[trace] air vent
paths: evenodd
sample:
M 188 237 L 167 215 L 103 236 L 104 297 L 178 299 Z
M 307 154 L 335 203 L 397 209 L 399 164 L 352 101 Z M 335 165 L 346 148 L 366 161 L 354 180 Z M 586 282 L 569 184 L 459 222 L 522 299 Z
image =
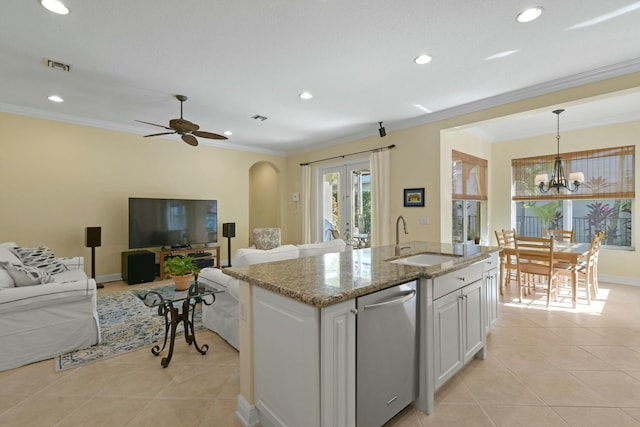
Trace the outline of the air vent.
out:
M 55 61 L 46 59 L 46 63 L 49 68 L 51 68 L 61 70 L 67 72 L 71 71 L 70 70 L 70 65 Z
M 267 120 L 267 117 L 257 114 L 251 117 L 255 120 L 257 120 L 263 121 Z

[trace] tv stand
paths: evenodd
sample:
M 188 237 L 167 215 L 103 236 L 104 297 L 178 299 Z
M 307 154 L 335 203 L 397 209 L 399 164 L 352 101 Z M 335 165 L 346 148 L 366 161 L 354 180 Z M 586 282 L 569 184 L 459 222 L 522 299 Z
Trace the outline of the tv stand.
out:
M 164 262 L 165 258 L 175 256 L 191 256 L 195 261 L 213 259 L 215 260 L 214 268 L 220 268 L 220 246 L 210 246 L 212 247 L 200 248 L 190 248 L 192 247 L 176 249 L 170 249 L 162 248 L 160 252 L 159 262 L 160 272 L 159 276 L 161 280 L 164 279 Z
M 172 245 L 170 246 L 172 250 L 192 248 L 190 244 L 175 244 L 177 245 Z M 163 249 L 164 251 L 164 246 Z

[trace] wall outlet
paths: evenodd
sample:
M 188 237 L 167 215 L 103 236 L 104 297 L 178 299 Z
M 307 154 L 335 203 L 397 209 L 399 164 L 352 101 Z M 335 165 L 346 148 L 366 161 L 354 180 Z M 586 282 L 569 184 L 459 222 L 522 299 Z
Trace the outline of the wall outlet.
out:
M 295 202 L 299 202 L 299 193 L 295 192 L 293 193 L 292 194 L 292 201 Z

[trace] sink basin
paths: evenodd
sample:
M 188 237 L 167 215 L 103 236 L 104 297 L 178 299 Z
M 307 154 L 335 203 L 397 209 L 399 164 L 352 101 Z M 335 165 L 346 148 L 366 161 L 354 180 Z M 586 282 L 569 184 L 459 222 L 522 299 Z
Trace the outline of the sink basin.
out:
M 452 255 L 428 254 L 419 254 L 411 256 L 390 261 L 390 262 L 395 263 L 417 266 L 428 266 L 439 265 L 448 262 L 452 263 L 460 257 Z

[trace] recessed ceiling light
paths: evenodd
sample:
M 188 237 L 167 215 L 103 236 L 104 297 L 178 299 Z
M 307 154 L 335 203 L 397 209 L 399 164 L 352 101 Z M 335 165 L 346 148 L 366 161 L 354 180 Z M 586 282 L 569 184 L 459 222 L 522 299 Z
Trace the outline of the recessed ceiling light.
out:
M 432 58 L 430 55 L 425 54 L 421 54 L 414 59 L 414 62 L 419 65 L 423 65 L 428 63 L 431 62 Z
M 233 133 L 229 130 L 227 130 L 222 133 L 227 136 L 231 136 Z
M 69 13 L 69 10 L 64 4 L 57 0 L 40 0 L 41 5 L 50 11 L 57 14 L 66 15 Z
M 64 102 L 64 99 L 57 95 L 52 95 L 47 98 L 50 100 L 50 101 L 59 103 Z
M 307 92 L 303 92 L 299 94 L 299 97 L 304 100 L 307 100 L 313 98 L 313 95 L 311 93 Z
M 517 21 L 523 23 L 531 22 L 532 21 L 536 19 L 542 14 L 543 8 L 538 6 L 539 7 L 535 7 L 529 8 L 520 13 L 517 17 Z

